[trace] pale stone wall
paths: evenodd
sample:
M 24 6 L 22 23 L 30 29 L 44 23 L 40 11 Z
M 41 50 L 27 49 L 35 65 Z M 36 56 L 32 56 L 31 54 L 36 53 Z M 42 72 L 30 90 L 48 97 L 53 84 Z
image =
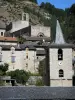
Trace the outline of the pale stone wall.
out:
M 62 80 L 50 80 L 51 87 L 60 87 L 58 86 L 63 87 L 68 87 L 72 86 L 72 80 L 64 80 L 60 79 Z
M 22 51 L 25 53 L 24 56 L 25 54 L 24 59 L 24 66 L 25 64 L 24 69 L 27 71 L 31 71 L 29 72 L 36 73 L 37 71 L 38 64 L 39 63 L 35 62 L 36 58 L 36 51 L 28 51 L 28 59 L 26 58 L 26 54 L 27 52 Z M 27 63 L 28 66 L 26 66 Z
M 4 29 L 0 29 L 0 37 L 3 37 L 4 37 L 5 30 Z M 3 36 L 1 34 L 1 32 L 3 32 Z
M 29 21 L 15 21 L 17 22 L 12 22 L 12 30 L 11 28 L 10 33 L 17 31 L 21 29 L 29 26 Z
M 2 61 L 4 62 L 5 64 L 5 62 L 9 64 L 9 71 L 16 70 L 17 69 L 21 69 L 19 70 L 23 69 L 22 56 L 22 52 L 20 51 L 15 51 L 15 55 L 14 53 L 15 59 L 15 63 L 12 63 L 11 60 L 11 54 L 12 56 L 11 51 L 2 51 L 2 56 L 3 54 Z
M 44 34 L 44 36 L 49 37 L 50 37 L 51 33 L 51 31 L 50 27 L 41 26 L 35 25 L 36 26 L 31 26 L 31 36 L 38 36 L 38 35 L 40 32 Z
M 13 43 L 15 42 L 0 42 L 0 45 L 17 45 L 17 42 Z
M 11 60 L 11 51 L 2 51 L 2 62 L 0 62 L 0 64 L 7 63 L 9 64 L 9 70 L 7 71 L 12 71 L 17 69 L 22 70 L 30 71 L 30 72 L 34 73 L 38 72 L 37 69 L 39 63 L 37 62 L 35 62 L 36 56 L 36 52 L 34 51 L 28 51 L 28 60 L 26 57 L 26 51 L 22 50 L 24 51 L 15 51 L 15 55 L 14 53 L 15 59 L 15 63 L 12 63 Z M 26 63 L 28 63 L 28 65 L 26 68 Z
M 73 57 L 75 57 L 75 51 L 74 49 L 72 55 L 73 53 Z
M 50 79 L 56 80 L 61 80 L 61 78 L 60 76 L 59 78 L 59 71 L 61 68 L 64 72 L 64 77 L 62 77 L 62 79 L 65 79 L 66 81 L 67 82 L 69 82 L 66 80 L 69 79 L 72 80 L 73 73 L 72 66 L 72 49 L 70 48 L 61 49 L 63 50 L 63 60 L 58 60 L 58 49 L 54 48 L 49 50 L 50 52 L 49 56 L 50 54 Z M 53 85 L 54 84 L 54 86 L 58 86 L 58 85 L 56 82 L 55 85 L 53 82 L 53 84 L 50 85 L 53 86 Z M 70 85 L 67 83 L 68 87 Z M 59 84 L 61 84 L 60 81 L 59 82 Z M 69 84 L 72 85 L 72 81 L 71 84 Z M 66 85 L 66 84 L 65 83 L 65 85 Z

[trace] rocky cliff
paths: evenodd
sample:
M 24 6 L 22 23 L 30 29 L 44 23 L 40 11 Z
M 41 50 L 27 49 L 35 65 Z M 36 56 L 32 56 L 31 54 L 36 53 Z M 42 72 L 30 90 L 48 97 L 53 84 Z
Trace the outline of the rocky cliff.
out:
M 46 21 L 46 24 L 48 21 L 48 25 L 51 18 L 51 16 L 48 12 L 47 14 L 47 10 L 46 12 L 45 10 L 40 8 L 38 5 L 38 4 L 31 2 L 28 0 L 22 0 L 18 1 L 20 0 L 15 0 L 15 2 L 6 2 L 9 0 L 0 0 L 0 20 L 4 22 L 6 24 L 8 24 L 12 21 L 20 20 L 22 16 L 22 12 L 29 13 L 30 20 L 30 24 L 37 25 L 35 24 L 40 24 L 44 25 Z

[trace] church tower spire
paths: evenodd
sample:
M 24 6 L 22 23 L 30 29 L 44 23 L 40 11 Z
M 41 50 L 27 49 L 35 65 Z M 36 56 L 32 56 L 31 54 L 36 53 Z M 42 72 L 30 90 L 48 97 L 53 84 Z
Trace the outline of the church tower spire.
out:
M 65 44 L 65 42 L 61 28 L 58 20 L 57 19 L 56 30 L 56 35 L 55 40 L 55 44 Z

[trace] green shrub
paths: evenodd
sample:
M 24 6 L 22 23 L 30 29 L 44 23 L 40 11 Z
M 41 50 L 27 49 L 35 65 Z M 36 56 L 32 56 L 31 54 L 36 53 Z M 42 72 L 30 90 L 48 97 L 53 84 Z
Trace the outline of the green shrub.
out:
M 29 77 L 29 76 L 28 72 L 27 72 L 23 70 L 16 70 L 14 71 L 8 72 L 7 74 L 9 77 L 10 75 L 12 79 L 16 79 L 17 83 L 25 84 L 27 81 Z
M 29 76 L 40 76 L 40 74 L 38 73 L 34 73 L 28 72 Z
M 36 86 L 44 86 L 44 84 L 42 80 L 43 79 L 38 79 L 36 82 Z
M 5 85 L 3 81 L 1 79 L 0 81 L 0 86 L 4 86 Z
M 2 75 L 6 75 L 6 71 L 8 70 L 8 66 L 10 66 L 6 63 L 2 64 L 0 66 L 0 73 L 1 77 Z

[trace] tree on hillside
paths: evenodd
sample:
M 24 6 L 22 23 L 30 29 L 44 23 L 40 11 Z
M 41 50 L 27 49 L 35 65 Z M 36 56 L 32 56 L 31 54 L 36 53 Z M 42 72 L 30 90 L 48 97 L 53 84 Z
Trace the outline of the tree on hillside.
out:
M 28 0 L 35 3 L 37 3 L 37 0 Z
M 11 3 L 15 3 L 17 1 L 25 1 L 23 0 L 3 0 Z M 28 0 L 35 3 L 37 3 L 37 0 Z
M 74 14 L 75 16 L 75 4 L 73 4 L 70 9 L 69 12 L 70 10 L 70 14 Z
M 40 5 L 40 8 L 45 8 L 45 3 L 43 1 Z

